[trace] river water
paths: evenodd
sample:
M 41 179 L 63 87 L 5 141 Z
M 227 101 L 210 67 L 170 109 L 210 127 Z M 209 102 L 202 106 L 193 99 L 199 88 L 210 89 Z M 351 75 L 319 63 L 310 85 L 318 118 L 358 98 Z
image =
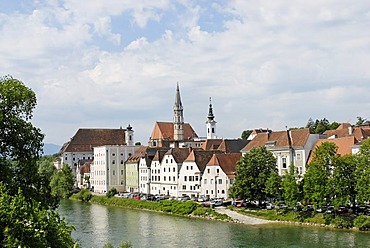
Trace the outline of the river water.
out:
M 130 241 L 134 248 L 143 247 L 226 247 L 314 247 L 347 247 L 370 247 L 370 233 L 356 232 L 341 230 L 333 230 L 315 227 L 309 227 L 282 225 L 247 226 L 247 225 L 208 220 L 180 217 L 140 210 L 134 210 L 117 207 L 98 205 L 67 200 L 63 200 L 60 205 L 59 211 L 66 221 L 75 226 L 76 230 L 72 235 L 83 248 L 87 247 L 100 248 L 109 242 L 116 247 L 122 241 Z

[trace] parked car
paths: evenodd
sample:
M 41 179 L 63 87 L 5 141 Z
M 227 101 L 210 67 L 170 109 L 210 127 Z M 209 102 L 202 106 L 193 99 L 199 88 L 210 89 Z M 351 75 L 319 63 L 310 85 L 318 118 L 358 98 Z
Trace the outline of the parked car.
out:
M 327 214 L 333 214 L 335 209 L 334 210 L 334 206 L 329 206 L 326 211 Z
M 209 197 L 205 196 L 199 196 L 198 198 L 198 202 L 204 202 L 209 201 Z
M 275 205 L 272 203 L 267 203 L 266 205 L 266 209 L 271 210 L 275 208 Z
M 223 200 L 219 199 L 216 199 L 211 201 L 211 205 L 213 205 L 215 207 L 222 206 L 223 204 Z
M 237 202 L 236 207 L 240 208 L 241 207 L 246 207 L 247 206 L 247 202 L 243 201 L 239 201 L 241 202 Z
M 336 211 L 336 213 L 341 214 L 349 213 L 348 212 L 348 208 L 346 207 L 343 206 L 339 207 Z

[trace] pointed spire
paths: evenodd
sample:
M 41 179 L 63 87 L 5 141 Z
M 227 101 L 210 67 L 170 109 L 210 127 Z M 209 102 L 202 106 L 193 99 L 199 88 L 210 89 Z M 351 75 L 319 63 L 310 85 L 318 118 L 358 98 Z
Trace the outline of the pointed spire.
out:
M 182 109 L 182 104 L 180 94 L 179 85 L 177 81 L 177 86 L 175 100 L 175 106 L 173 107 L 178 108 Z
M 212 106 L 211 97 L 208 99 L 210 100 L 209 109 L 208 118 L 209 120 L 213 120 L 214 118 L 213 110 Z

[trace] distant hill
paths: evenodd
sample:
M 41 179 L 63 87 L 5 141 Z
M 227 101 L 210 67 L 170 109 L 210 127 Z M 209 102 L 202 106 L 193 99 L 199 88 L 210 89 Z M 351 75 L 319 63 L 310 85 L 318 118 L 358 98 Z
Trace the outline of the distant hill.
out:
M 61 147 L 60 145 L 50 144 L 44 144 L 43 151 L 44 149 L 44 154 L 42 155 L 52 155 L 58 153 L 60 151 Z

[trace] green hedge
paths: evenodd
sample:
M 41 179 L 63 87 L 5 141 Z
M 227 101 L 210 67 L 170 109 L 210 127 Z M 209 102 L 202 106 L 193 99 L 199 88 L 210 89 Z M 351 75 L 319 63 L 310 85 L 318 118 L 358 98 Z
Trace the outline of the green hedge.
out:
M 185 216 L 191 215 L 203 217 L 207 217 L 215 219 L 224 220 L 231 218 L 226 215 L 218 213 L 212 209 L 204 207 L 198 203 L 193 201 L 187 201 L 185 202 L 170 200 L 155 201 L 139 200 L 130 199 L 118 197 L 112 197 L 92 195 L 90 202 L 95 204 L 116 206 L 137 209 L 143 209 L 162 212 Z M 77 194 L 74 194 L 70 199 L 78 200 L 83 201 L 83 198 L 79 195 L 82 191 Z

